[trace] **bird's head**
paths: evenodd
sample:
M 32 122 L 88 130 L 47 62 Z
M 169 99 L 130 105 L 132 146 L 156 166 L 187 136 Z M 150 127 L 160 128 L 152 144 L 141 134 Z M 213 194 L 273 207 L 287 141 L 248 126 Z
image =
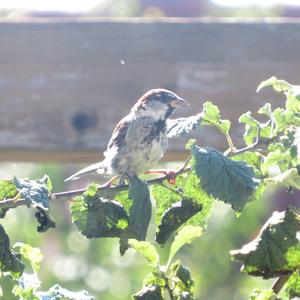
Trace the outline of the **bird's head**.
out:
M 159 88 L 160 89 L 154 89 L 147 92 L 141 97 L 139 99 L 132 109 L 132 110 L 142 116 L 151 116 L 157 119 L 167 119 L 177 108 L 181 107 L 185 107 L 190 106 L 188 102 L 177 95 L 173 92 L 168 90 Z

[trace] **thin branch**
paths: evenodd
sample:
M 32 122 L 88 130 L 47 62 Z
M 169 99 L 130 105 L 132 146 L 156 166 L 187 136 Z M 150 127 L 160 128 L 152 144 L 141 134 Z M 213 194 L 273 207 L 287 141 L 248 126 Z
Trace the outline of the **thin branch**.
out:
M 15 207 L 26 205 L 26 201 L 25 200 L 20 198 L 21 199 L 9 199 L 1 200 L 0 203 L 0 209 L 11 208 L 17 208 Z
M 76 190 L 73 190 L 64 192 L 54 193 L 50 196 L 54 199 L 63 198 L 69 198 L 80 195 L 81 194 L 87 190 L 85 189 L 80 189 Z M 125 185 L 111 186 L 112 187 L 107 186 L 103 187 L 99 186 L 98 191 L 104 191 L 108 190 L 114 192 L 118 192 L 126 190 L 129 188 L 128 184 L 123 184 Z M 185 163 L 181 168 L 174 172 L 174 176 L 176 177 L 181 174 L 188 172 L 192 168 L 188 167 L 187 167 L 189 160 L 190 162 L 191 157 L 189 157 L 187 161 Z M 147 184 L 150 185 L 159 184 L 168 179 L 168 175 L 166 175 L 146 181 Z
M 277 137 L 267 138 L 269 139 L 263 139 L 263 140 L 258 137 L 257 137 L 255 142 L 252 144 L 243 148 L 239 149 L 237 149 L 232 152 L 227 153 L 227 156 L 231 156 L 243 153 L 248 151 L 257 150 L 258 147 L 262 145 L 267 146 L 274 141 Z
M 290 274 L 286 275 L 284 275 L 277 278 L 272 287 L 273 292 L 276 294 L 278 294 L 281 290 L 290 277 L 292 275 Z
M 80 189 L 67 191 L 63 192 L 53 193 L 50 195 L 50 199 L 55 200 L 53 199 L 58 199 L 71 198 L 80 195 L 86 191 L 85 187 L 84 189 Z M 26 205 L 26 203 L 24 199 L 7 199 L 0 201 L 0 209 L 11 208 L 13 208 Z M 105 191 L 118 192 L 126 190 L 129 188 L 128 184 L 123 184 L 125 185 L 114 186 L 108 187 L 110 186 L 99 186 L 98 191 Z M 188 167 L 188 164 L 191 159 L 191 157 L 189 157 L 186 161 L 183 166 L 176 171 L 174 171 L 174 177 L 177 177 L 179 175 L 187 172 L 190 171 L 191 167 Z M 168 179 L 168 175 L 165 175 L 158 178 L 155 178 L 147 181 L 145 182 L 149 185 L 160 184 L 164 181 Z

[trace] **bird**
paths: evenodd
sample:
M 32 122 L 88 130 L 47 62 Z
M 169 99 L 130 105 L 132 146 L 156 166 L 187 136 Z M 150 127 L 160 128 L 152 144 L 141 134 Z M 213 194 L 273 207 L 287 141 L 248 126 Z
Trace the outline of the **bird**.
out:
M 69 177 L 64 181 L 76 180 L 87 174 L 96 173 L 113 177 L 107 184 L 118 177 L 120 178 L 119 184 L 123 183 L 125 178 L 129 178 L 146 172 L 156 165 L 163 156 L 167 147 L 167 126 L 166 122 L 177 108 L 190 106 L 188 102 L 173 92 L 166 89 L 158 88 L 150 90 L 141 96 L 131 109 L 128 115 L 121 119 L 114 130 L 104 153 L 104 160 L 85 167 Z

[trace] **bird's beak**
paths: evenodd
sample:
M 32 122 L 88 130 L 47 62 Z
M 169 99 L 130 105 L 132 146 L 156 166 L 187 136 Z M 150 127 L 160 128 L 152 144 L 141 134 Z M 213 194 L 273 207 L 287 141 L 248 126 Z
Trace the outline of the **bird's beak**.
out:
M 177 99 L 173 100 L 170 102 L 170 106 L 174 108 L 183 107 L 188 107 L 190 104 L 185 100 L 179 97 Z

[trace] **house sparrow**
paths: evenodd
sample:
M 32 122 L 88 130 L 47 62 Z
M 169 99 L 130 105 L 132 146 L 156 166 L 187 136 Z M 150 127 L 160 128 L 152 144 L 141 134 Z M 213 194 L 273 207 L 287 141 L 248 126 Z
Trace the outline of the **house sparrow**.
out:
M 77 172 L 64 181 L 75 180 L 83 175 L 91 173 L 95 173 L 114 176 L 121 176 L 120 182 L 126 177 L 136 176 L 147 171 L 157 163 L 163 156 L 167 146 L 167 138 L 166 121 L 177 108 L 188 106 L 188 102 L 169 90 L 163 89 L 153 89 L 144 94 L 131 109 L 130 113 L 120 121 L 114 130 L 105 152 L 104 151 L 105 160 L 91 165 Z

